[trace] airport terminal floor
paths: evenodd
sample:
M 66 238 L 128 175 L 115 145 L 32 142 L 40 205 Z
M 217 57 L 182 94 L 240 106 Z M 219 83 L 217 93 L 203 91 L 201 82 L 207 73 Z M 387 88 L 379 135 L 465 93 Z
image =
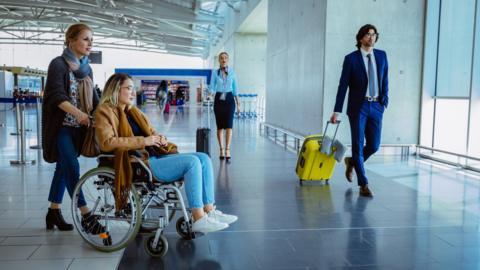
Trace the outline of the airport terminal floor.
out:
M 232 164 L 226 164 L 218 159 L 218 148 L 212 136 L 212 156 L 216 180 L 216 203 L 219 209 L 238 216 L 239 220 L 223 231 L 208 234 L 190 241 L 181 240 L 172 223 L 166 233 L 170 249 L 163 259 L 153 258 L 146 254 L 141 233 L 125 250 L 112 253 L 104 253 L 93 249 L 82 240 L 77 231 L 65 232 L 45 230 L 45 216 L 48 206 L 47 197 L 55 164 L 44 163 L 38 150 L 27 150 L 28 158 L 38 161 L 35 165 L 11 166 L 9 161 L 18 157 L 16 137 L 10 135 L 14 127 L 14 112 L 9 110 L 0 112 L 0 122 L 5 123 L 0 129 L 0 269 L 91 269 L 280 269 L 284 270 L 343 269 L 480 269 L 480 237 L 479 230 L 480 200 L 480 177 L 472 173 L 425 160 L 378 155 L 367 163 L 367 170 L 375 198 L 358 197 L 358 186 L 345 180 L 343 164 L 338 164 L 329 185 L 315 184 L 299 185 L 295 172 L 296 154 L 285 150 L 259 134 L 258 120 L 235 120 L 232 150 Z M 205 107 L 187 107 L 181 112 L 161 115 L 153 104 L 143 108 L 157 129 L 178 145 L 181 152 L 195 151 L 195 128 L 206 124 Z M 35 112 L 33 108 L 27 111 L 26 124 L 33 130 L 26 135 L 28 144 L 36 144 Z M 95 159 L 80 158 L 81 174 L 97 165 Z M 71 221 L 69 196 L 66 192 L 62 210 L 67 220 Z

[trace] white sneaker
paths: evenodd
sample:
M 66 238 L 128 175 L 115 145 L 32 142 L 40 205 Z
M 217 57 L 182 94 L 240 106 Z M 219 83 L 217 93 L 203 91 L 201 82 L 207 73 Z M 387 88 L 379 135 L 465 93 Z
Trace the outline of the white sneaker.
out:
M 192 230 L 195 232 L 198 232 L 206 234 L 207 233 L 222 230 L 228 227 L 228 224 L 219 222 L 215 219 L 211 218 L 207 215 L 204 215 L 202 218 L 194 222 L 192 226 Z
M 222 223 L 230 224 L 238 220 L 238 217 L 234 215 L 225 214 L 219 210 L 213 209 L 215 210 L 210 211 L 208 214 L 209 217 L 214 219 Z

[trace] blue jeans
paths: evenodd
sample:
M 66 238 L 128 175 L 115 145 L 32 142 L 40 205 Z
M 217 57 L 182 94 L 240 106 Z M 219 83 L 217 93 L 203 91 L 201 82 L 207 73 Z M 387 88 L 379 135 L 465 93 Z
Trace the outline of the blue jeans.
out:
M 213 167 L 209 156 L 204 153 L 186 153 L 182 154 L 176 154 L 159 157 L 150 157 L 149 161 L 152 172 L 156 178 L 166 182 L 171 182 L 179 179 L 183 177 L 185 182 L 185 190 L 188 202 L 190 208 L 201 208 L 205 205 L 214 203 L 214 188 Z
M 71 198 L 74 189 L 79 180 L 79 163 L 78 161 L 79 149 L 77 149 L 76 142 L 79 136 L 81 136 L 79 128 L 67 127 L 61 127 L 57 139 L 57 160 L 48 200 L 53 203 L 62 203 L 64 192 L 66 188 Z M 81 192 L 78 202 L 78 207 L 85 206 L 86 204 L 83 194 Z
M 352 160 L 357 177 L 358 185 L 361 186 L 368 184 L 368 180 L 365 173 L 364 162 L 379 149 L 380 145 L 382 121 L 384 108 L 380 103 L 364 101 L 358 115 L 354 116 L 349 116 L 349 120 L 351 129 L 352 151 Z

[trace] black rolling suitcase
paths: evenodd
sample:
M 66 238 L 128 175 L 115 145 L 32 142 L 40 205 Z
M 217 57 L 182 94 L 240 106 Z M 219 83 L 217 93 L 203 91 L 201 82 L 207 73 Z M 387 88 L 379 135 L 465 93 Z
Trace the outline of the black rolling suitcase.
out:
M 196 152 L 202 152 L 208 154 L 210 157 L 210 106 L 207 106 L 207 116 L 208 126 L 203 128 L 201 127 L 197 129 L 196 134 Z
M 208 128 L 198 128 L 196 132 L 196 151 L 198 152 L 202 152 L 208 154 L 210 157 L 210 129 Z

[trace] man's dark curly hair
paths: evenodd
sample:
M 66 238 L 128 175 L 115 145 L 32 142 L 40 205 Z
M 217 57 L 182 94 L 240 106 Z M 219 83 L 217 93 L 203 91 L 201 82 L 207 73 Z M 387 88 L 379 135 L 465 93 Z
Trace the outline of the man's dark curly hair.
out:
M 379 38 L 379 34 L 375 26 L 370 24 L 366 24 L 360 28 L 356 36 L 357 43 L 356 46 L 359 50 L 361 46 L 360 40 L 371 30 L 369 29 L 373 29 L 377 35 L 375 42 L 377 42 Z

